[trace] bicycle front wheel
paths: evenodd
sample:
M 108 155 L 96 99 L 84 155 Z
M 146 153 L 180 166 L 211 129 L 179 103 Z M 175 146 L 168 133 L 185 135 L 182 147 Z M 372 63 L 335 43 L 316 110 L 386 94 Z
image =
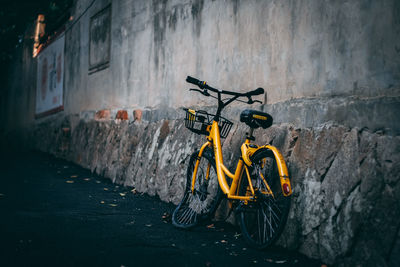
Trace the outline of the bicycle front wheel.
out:
M 181 228 L 188 228 L 196 226 L 200 221 L 208 219 L 212 216 L 217 208 L 220 201 L 222 193 L 218 183 L 218 179 L 215 167 L 215 161 L 212 155 L 212 149 L 206 148 L 203 153 L 202 157 L 199 160 L 199 164 L 196 177 L 195 178 L 194 190 L 191 189 L 192 185 L 193 174 L 198 157 L 199 151 L 195 152 L 191 155 L 187 172 L 186 185 L 184 195 L 181 201 L 174 211 L 172 217 L 172 222 L 174 226 Z
M 255 201 L 241 202 L 238 208 L 237 216 L 244 239 L 249 245 L 258 249 L 264 249 L 273 244 L 279 237 L 284 227 L 290 207 L 290 196 L 284 196 L 281 187 L 277 163 L 272 151 L 263 151 L 253 159 L 253 163 L 249 169 L 250 175 L 256 198 Z M 241 181 L 239 191 L 240 195 L 251 195 L 250 185 L 245 173 Z

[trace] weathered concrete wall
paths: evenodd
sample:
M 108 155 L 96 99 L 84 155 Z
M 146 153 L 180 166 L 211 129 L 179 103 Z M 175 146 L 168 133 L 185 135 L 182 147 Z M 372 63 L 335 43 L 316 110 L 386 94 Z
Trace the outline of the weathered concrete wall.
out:
M 187 91 L 190 86 L 183 81 L 188 74 L 199 77 L 220 88 L 244 91 L 263 86 L 267 91 L 264 101 L 271 105 L 267 110 L 274 114 L 278 122 L 308 127 L 331 121 L 351 127 L 388 130 L 396 134 L 400 133 L 400 127 L 395 116 L 399 110 L 400 82 L 400 37 L 400 3 L 394 0 L 376 1 L 363 0 L 351 1 L 253 1 L 158 0 L 150 1 L 106 0 L 98 1 L 76 0 L 71 20 L 66 26 L 64 103 L 66 115 L 94 112 L 104 109 L 175 109 L 182 106 L 199 106 L 216 104 L 211 100 Z M 6 128 L 12 128 L 16 122 L 21 126 L 35 123 L 34 116 L 35 75 L 36 61 L 30 58 L 30 32 L 25 43 L 26 49 L 12 76 L 12 82 L 5 101 L 7 105 L 5 119 L 11 114 L 24 110 L 17 119 L 6 120 Z M 89 73 L 89 36 L 90 18 L 111 3 L 111 56 L 109 67 L 94 73 Z
M 112 1 L 111 57 L 110 68 L 88 75 L 88 29 L 91 17 L 110 2 L 98 0 L 85 15 L 67 32 L 66 61 L 66 113 L 75 114 L 85 110 L 97 110 L 107 108 L 177 107 L 197 104 L 199 105 L 215 103 L 187 92 L 188 87 L 183 81 L 188 74 L 208 80 L 211 84 L 225 89 L 248 90 L 262 86 L 266 89 L 269 103 L 283 102 L 296 98 L 316 98 L 320 102 L 328 101 L 326 97 L 348 96 L 366 98 L 374 98 L 399 96 L 400 66 L 400 38 L 396 38 L 400 30 L 399 12 L 400 6 L 397 1 L 216 1 L 191 0 L 157 1 Z M 90 1 L 76 2 L 76 16 L 80 14 Z
M 271 127 L 265 131 L 256 130 L 257 143 L 270 143 L 278 147 L 283 153 L 287 161 L 294 188 L 293 200 L 288 222 L 282 237 L 278 243 L 290 249 L 296 249 L 311 257 L 322 259 L 326 262 L 341 265 L 371 265 L 388 266 L 395 265 L 400 259 L 399 249 L 400 207 L 400 136 L 385 135 L 382 131 L 375 132 L 328 123 L 312 128 L 300 128 L 290 124 L 283 124 Z M 108 177 L 117 183 L 135 187 L 138 191 L 159 196 L 162 200 L 175 203 L 179 202 L 183 193 L 185 174 L 189 156 L 204 140 L 185 128 L 182 119 L 174 120 L 157 119 L 157 115 L 153 114 L 156 119 L 152 121 L 133 122 L 117 120 L 80 120 L 78 116 L 60 117 L 57 121 L 49 120 L 35 129 L 32 139 L 36 148 L 70 160 L 101 175 Z M 247 125 L 237 123 L 223 143 L 225 161 L 232 171 L 240 152 L 240 145 L 244 140 Z

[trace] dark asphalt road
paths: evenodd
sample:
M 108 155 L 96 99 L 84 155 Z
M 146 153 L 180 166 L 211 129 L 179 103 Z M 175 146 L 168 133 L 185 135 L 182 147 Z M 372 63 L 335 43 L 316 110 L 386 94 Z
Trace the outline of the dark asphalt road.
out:
M 27 152 L 16 154 L 10 154 L 2 158 L 0 166 L 0 266 L 187 266 L 321 266 L 318 262 L 310 260 L 301 255 L 277 249 L 261 252 L 248 248 L 237 234 L 238 230 L 228 224 L 219 224 L 214 228 L 200 226 L 190 231 L 185 231 L 174 228 L 170 222 L 165 222 L 162 217 L 164 213 L 172 213 L 174 206 L 162 202 L 157 198 L 131 192 L 132 189 L 111 184 L 109 180 L 93 175 L 88 171 L 70 163 L 40 153 Z

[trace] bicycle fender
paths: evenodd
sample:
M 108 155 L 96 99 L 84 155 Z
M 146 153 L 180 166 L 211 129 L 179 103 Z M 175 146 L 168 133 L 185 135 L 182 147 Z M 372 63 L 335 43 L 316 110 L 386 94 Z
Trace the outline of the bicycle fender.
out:
M 252 164 L 252 160 L 260 153 L 265 151 L 269 153 L 275 157 L 277 164 L 281 185 L 282 193 L 283 191 L 284 196 L 289 196 L 292 194 L 292 190 L 290 181 L 287 167 L 283 157 L 279 150 L 275 146 L 267 145 L 259 147 L 255 146 L 253 147 L 248 144 L 243 144 L 241 148 L 242 156 L 244 162 L 249 166 Z

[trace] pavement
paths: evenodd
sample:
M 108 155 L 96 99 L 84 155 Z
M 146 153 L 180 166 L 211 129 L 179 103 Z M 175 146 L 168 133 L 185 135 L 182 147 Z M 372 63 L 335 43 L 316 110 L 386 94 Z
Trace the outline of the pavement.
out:
M 76 165 L 38 152 L 2 153 L 0 164 L 0 266 L 180 266 L 321 266 L 320 262 L 309 259 L 300 254 L 277 247 L 264 251 L 255 250 L 248 247 L 241 238 L 239 229 L 227 223 L 207 223 L 190 230 L 182 230 L 174 228 L 169 220 L 175 206 L 161 201 L 157 198 L 136 192 L 133 188 L 119 186 Z

